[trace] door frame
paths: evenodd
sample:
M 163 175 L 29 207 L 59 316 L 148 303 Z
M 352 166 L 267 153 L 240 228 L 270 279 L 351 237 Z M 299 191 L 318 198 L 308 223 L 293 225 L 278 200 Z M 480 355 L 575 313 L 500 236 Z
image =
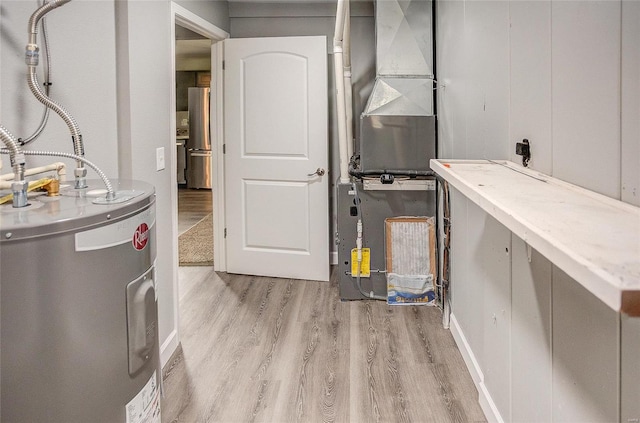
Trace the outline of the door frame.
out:
M 223 272 L 226 268 L 226 255 L 224 237 L 225 218 L 224 213 L 224 167 L 223 146 L 224 142 L 223 111 L 223 40 L 229 38 L 230 34 L 176 3 L 171 1 L 170 26 L 170 46 L 172 83 L 170 89 L 170 139 L 174 140 L 171 145 L 175 144 L 176 128 L 176 115 L 175 111 L 176 97 L 176 88 L 175 79 L 176 71 L 175 48 L 175 25 L 178 24 L 211 40 L 212 44 L 211 53 L 211 68 L 216 77 L 211 80 L 211 91 L 217 94 L 211 102 L 212 106 L 210 119 L 215 125 L 215 131 L 211 131 L 212 141 L 213 165 L 216 169 L 212 176 L 214 221 L 214 248 L 214 270 Z M 177 243 L 178 235 L 178 216 L 177 209 L 178 193 L 176 169 L 177 165 L 177 156 L 175 147 L 170 149 L 169 153 L 171 168 L 171 184 L 170 193 L 172 209 L 173 240 Z M 179 327 L 178 258 L 177 253 L 173 260 L 173 287 L 174 327 L 177 332 Z M 172 353 L 176 348 L 167 348 Z
M 223 54 L 223 40 L 229 38 L 230 34 L 200 17 L 187 9 L 171 1 L 171 70 L 174 80 L 171 89 L 171 103 L 172 111 L 175 107 L 176 96 L 175 87 L 175 74 L 176 70 L 175 57 L 175 25 L 177 24 L 206 37 L 212 41 L 211 54 L 211 67 L 214 77 L 211 81 L 211 92 L 215 94 L 215 99 L 211 99 L 212 106 L 210 120 L 215 125 L 215 130 L 211 131 L 213 156 L 215 170 L 212 176 L 213 202 L 214 234 L 223 235 L 225 226 L 224 203 L 224 158 L 223 154 L 224 142 L 224 135 Z M 226 271 L 226 254 L 224 236 L 214 236 L 214 270 L 221 271 Z M 177 178 L 174 171 L 172 175 L 172 204 L 177 204 Z M 171 114 L 171 135 L 174 139 L 176 130 L 175 110 Z M 177 166 L 176 152 L 172 149 L 172 169 Z M 177 210 L 174 210 L 174 217 L 175 239 L 177 239 Z M 174 279 L 177 280 L 177 258 Z

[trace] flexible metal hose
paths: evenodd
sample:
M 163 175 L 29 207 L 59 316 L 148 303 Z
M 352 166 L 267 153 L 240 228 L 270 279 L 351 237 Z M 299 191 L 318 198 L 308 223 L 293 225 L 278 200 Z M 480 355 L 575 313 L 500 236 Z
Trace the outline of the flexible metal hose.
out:
M 14 181 L 11 185 L 13 196 L 13 207 L 18 208 L 27 206 L 27 191 L 28 185 L 25 180 L 25 158 L 23 153 L 18 146 L 16 138 L 5 128 L 0 125 L 0 138 L 4 144 L 8 147 L 6 150 L 10 157 L 11 164 L 14 172 Z
M 107 199 L 111 199 L 115 198 L 115 192 L 111 183 L 107 176 L 95 164 L 88 160 L 75 154 L 62 152 L 43 151 L 31 150 L 21 152 L 25 155 L 61 157 L 75 160 L 85 164 L 96 172 L 103 181 L 108 192 L 107 195 Z M 8 149 L 0 149 L 0 154 L 8 154 L 10 153 Z
M 82 136 L 75 120 L 65 109 L 43 93 L 39 86 L 35 67 L 29 66 L 29 76 L 28 81 L 30 90 L 39 101 L 59 115 L 67 125 L 71 133 L 74 144 L 74 153 L 79 156 L 84 156 L 84 148 L 82 144 Z
M 29 42 L 27 46 L 26 62 L 29 70 L 28 75 L 28 86 L 35 97 L 43 104 L 58 114 L 63 120 L 71 132 L 75 155 L 82 157 L 84 154 L 84 149 L 82 141 L 82 136 L 78 125 L 74 118 L 60 105 L 46 95 L 39 86 L 36 70 L 38 59 L 37 36 L 37 26 L 40 20 L 50 11 L 67 3 L 72 0 L 55 0 L 38 8 L 31 16 L 29 22 Z M 81 166 L 81 161 L 77 160 L 79 168 Z
M 52 10 L 65 4 L 72 0 L 55 0 L 45 4 L 37 9 L 31 16 L 29 20 L 28 26 L 28 30 L 30 35 L 30 43 L 36 44 L 35 41 L 35 37 L 37 34 L 37 26 L 39 21 L 48 13 Z M 34 37 L 32 42 L 31 36 Z
M 43 42 L 46 64 L 44 68 L 44 79 L 45 93 L 48 97 L 51 83 L 51 60 L 48 36 L 46 25 L 46 20 L 43 16 L 41 20 L 41 26 L 42 30 Z M 35 140 L 40 136 L 47 124 L 50 110 L 45 104 L 39 127 L 31 135 L 25 138 L 18 138 L 19 145 L 23 146 Z M 48 4 L 46 0 L 42 4 Z
M 20 147 L 19 149 L 16 138 L 4 127 L 0 124 L 0 138 L 7 147 L 8 154 L 10 155 L 10 159 L 11 163 L 14 173 L 14 180 L 19 181 L 24 181 L 25 164 L 24 157 L 21 153 Z
M 4 126 L 0 125 L 0 140 L 5 144 L 6 148 L 11 156 L 12 161 L 13 163 L 13 157 L 19 153 L 19 148 L 15 138 Z

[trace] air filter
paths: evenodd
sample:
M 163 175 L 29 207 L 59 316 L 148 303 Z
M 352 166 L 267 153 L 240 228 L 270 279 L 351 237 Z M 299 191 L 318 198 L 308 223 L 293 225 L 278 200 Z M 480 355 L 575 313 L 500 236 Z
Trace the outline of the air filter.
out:
M 435 250 L 435 226 L 433 217 L 399 217 L 385 219 L 386 260 L 387 276 L 387 300 L 389 304 L 432 304 L 435 297 L 434 285 L 437 269 Z

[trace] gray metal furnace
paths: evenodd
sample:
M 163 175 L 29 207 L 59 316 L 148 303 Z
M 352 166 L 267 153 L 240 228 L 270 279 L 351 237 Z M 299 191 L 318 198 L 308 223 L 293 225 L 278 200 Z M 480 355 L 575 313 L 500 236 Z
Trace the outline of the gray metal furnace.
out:
M 340 297 L 344 300 L 356 300 L 369 298 L 387 299 L 387 244 L 385 219 L 404 217 L 434 217 L 436 213 L 435 177 L 429 166 L 429 160 L 436 157 L 436 117 L 434 113 L 434 95 L 432 5 L 431 0 L 376 0 L 375 5 L 376 37 L 376 81 L 360 120 L 359 157 L 352 157 L 350 169 L 351 182 L 337 184 L 337 239 Z M 357 286 L 357 275 L 352 274 L 352 269 L 357 269 L 358 255 L 368 261 L 371 277 L 360 277 L 363 295 Z M 360 211 L 356 205 L 354 182 L 360 201 Z M 364 258 L 359 242 L 364 250 L 370 247 L 370 255 Z M 358 237 L 359 217 L 362 225 L 361 237 Z
M 406 216 L 436 217 L 436 182 L 434 176 L 417 176 L 430 172 L 429 160 L 436 157 L 435 116 L 405 115 L 366 115 L 361 116 L 361 128 L 362 140 L 360 148 L 361 172 L 363 176 L 355 178 L 362 215 L 363 235 L 363 248 L 370 248 L 370 277 L 361 278 L 363 290 L 379 296 L 387 296 L 385 219 Z M 351 274 L 352 260 L 351 250 L 356 247 L 356 229 L 358 215 L 352 183 L 337 185 L 337 239 L 340 299 L 355 300 L 365 299 L 356 286 L 356 277 Z M 392 183 L 381 183 L 378 178 L 384 174 L 395 175 Z
M 160 422 L 158 323 L 154 262 L 156 257 L 155 219 L 155 195 L 153 185 L 134 181 L 112 181 L 122 203 L 108 205 L 94 204 L 94 200 L 104 196 L 104 190 L 62 190 L 60 197 L 35 197 L 26 208 L 0 207 L 0 257 L 1 421 L 9 422 Z M 102 184 L 93 180 L 93 187 Z
M 377 115 L 363 115 L 360 122 L 362 142 L 360 146 L 361 168 L 367 171 L 377 170 L 381 171 L 385 170 L 418 171 L 429 170 L 429 158 L 435 158 L 435 116 Z
M 424 180 L 410 190 L 379 186 L 373 189 L 364 189 L 364 184 L 375 184 L 371 182 L 356 182 L 361 206 L 364 238 L 363 247 L 372 249 L 370 261 L 371 277 L 362 277 L 362 287 L 366 292 L 373 291 L 379 295 L 386 295 L 387 287 L 385 256 L 385 239 L 384 226 L 386 218 L 402 216 L 435 216 L 436 211 L 435 196 L 435 180 Z M 350 182 L 349 184 L 338 184 L 337 191 L 338 212 L 337 219 L 338 232 L 336 241 L 338 252 L 339 292 L 341 300 L 358 300 L 367 299 L 359 291 L 355 284 L 355 276 L 352 276 L 351 250 L 355 248 L 357 213 L 355 206 L 355 193 Z

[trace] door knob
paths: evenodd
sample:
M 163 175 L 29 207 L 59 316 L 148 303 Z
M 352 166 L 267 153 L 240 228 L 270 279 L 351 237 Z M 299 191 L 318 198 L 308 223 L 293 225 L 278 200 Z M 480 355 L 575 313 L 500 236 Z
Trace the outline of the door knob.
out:
M 323 176 L 325 174 L 325 170 L 321 168 L 318 168 L 315 172 L 307 175 L 309 177 L 317 175 L 318 176 Z

